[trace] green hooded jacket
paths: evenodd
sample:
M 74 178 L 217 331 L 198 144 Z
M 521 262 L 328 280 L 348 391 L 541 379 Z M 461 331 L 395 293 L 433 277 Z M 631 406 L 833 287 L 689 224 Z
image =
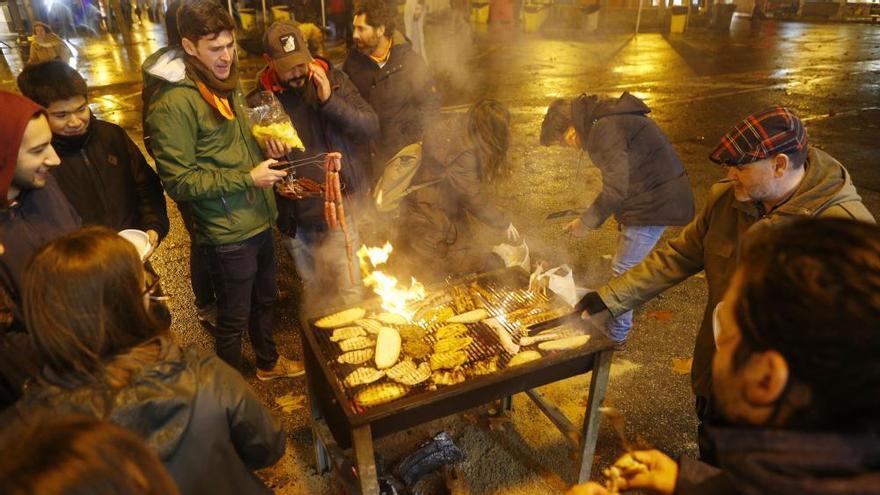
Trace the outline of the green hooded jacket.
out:
M 618 316 L 636 307 L 691 276 L 705 270 L 708 289 L 708 301 L 695 345 L 691 375 L 693 390 L 698 397 L 709 398 L 711 393 L 711 367 L 715 349 L 712 326 L 712 314 L 715 307 L 721 300 L 736 269 L 747 233 L 781 224 L 801 216 L 822 217 L 843 217 L 874 223 L 874 218 L 863 204 L 845 168 L 825 151 L 810 147 L 805 176 L 790 198 L 762 216 L 755 203 L 736 201 L 731 181 L 724 180 L 711 187 L 705 208 L 676 237 L 652 252 L 641 262 L 599 289 L 598 294 L 613 316 Z
M 181 49 L 158 51 L 143 64 L 144 86 L 153 89 L 144 121 L 152 136 L 150 145 L 167 194 L 178 203 L 185 203 L 191 207 L 195 226 L 196 242 L 201 245 L 221 245 L 244 241 L 271 227 L 277 215 L 273 191 L 255 187 L 249 170 L 266 158 L 251 134 L 245 113 L 244 96 L 239 86 L 233 93 L 231 102 L 236 119 L 226 120 L 202 98 L 194 81 L 186 76 Z

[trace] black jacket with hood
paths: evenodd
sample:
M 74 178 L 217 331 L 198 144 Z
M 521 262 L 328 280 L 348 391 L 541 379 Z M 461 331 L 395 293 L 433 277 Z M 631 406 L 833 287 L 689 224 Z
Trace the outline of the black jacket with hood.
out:
M 279 87 L 273 72 L 267 67 L 257 75 L 257 87 L 249 94 L 249 98 L 259 91 L 273 91 L 291 118 L 305 148 L 304 152 L 295 149 L 290 158 L 301 159 L 328 151 L 339 152 L 343 155 L 341 178 L 345 196 L 366 194 L 368 188 L 369 165 L 358 153 L 356 141 L 368 139 L 379 131 L 379 123 L 376 114 L 344 72 L 335 68 L 326 59 L 316 58 L 326 68 L 332 91 L 330 98 L 322 105 L 318 100 L 314 84 L 309 81 L 301 92 Z M 277 226 L 281 232 L 294 237 L 297 228 L 315 230 L 326 230 L 323 197 L 306 198 L 299 200 L 291 200 L 276 194 L 278 213 Z M 319 183 L 324 183 L 324 169 L 318 165 L 296 168 L 295 175 L 313 180 Z
M 849 435 L 832 433 L 736 429 L 710 429 L 709 433 L 718 449 L 719 469 L 685 457 L 680 460 L 675 495 L 818 495 L 847 494 L 873 495 L 880 494 L 880 437 L 871 434 Z
M 24 398 L 9 412 L 4 422 L 26 421 L 45 409 L 54 414 L 81 414 L 113 422 L 138 434 L 159 456 L 183 495 L 232 495 L 273 493 L 252 471 L 275 463 L 285 451 L 285 437 L 276 418 L 271 415 L 239 373 L 220 360 L 216 355 L 201 352 L 192 348 L 184 350 L 162 339 L 161 358 L 137 371 L 125 386 L 118 388 L 98 384 L 67 388 L 45 384 L 33 384 L 27 388 Z
M 651 110 L 639 99 L 626 92 L 619 99 L 600 99 L 594 96 L 582 95 L 572 103 L 572 118 L 583 147 L 602 174 L 603 189 L 581 218 L 582 222 L 591 229 L 599 228 L 612 214 L 620 224 L 631 226 L 660 225 L 685 225 L 693 218 L 695 209 L 693 196 L 686 171 L 670 143 L 662 131 L 647 115 Z
M 68 200 L 80 216 L 84 225 L 103 225 L 117 231 L 126 229 L 155 230 L 162 239 L 168 232 L 169 225 L 163 188 L 157 173 L 151 168 L 138 148 L 120 126 L 97 119 L 92 115 L 86 134 L 73 137 L 53 135 L 53 145 L 62 161 L 62 165 L 51 170 Z
M 378 116 L 380 127 L 379 135 L 369 142 L 369 152 L 372 169 L 372 184 L 376 182 L 381 175 L 383 165 L 405 146 L 420 141 L 425 127 L 439 112 L 440 98 L 435 88 L 428 68 L 421 56 L 413 51 L 411 45 L 400 32 L 394 31 L 391 52 L 386 63 L 381 67 L 368 56 L 355 50 L 350 51 L 343 68 L 362 96 L 372 107 Z

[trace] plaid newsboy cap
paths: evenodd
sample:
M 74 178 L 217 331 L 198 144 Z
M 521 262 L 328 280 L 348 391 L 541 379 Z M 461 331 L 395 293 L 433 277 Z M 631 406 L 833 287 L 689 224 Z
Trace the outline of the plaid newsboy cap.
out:
M 777 106 L 748 116 L 722 137 L 719 144 L 708 157 L 715 163 L 729 165 L 740 165 L 772 157 L 779 154 L 787 154 L 802 150 L 807 144 L 807 136 L 805 128 L 799 118 L 789 109 Z

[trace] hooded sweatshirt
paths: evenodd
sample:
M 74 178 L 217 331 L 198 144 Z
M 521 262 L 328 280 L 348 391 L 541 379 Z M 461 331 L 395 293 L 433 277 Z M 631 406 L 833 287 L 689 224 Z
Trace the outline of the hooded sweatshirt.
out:
M 647 115 L 652 110 L 639 99 L 626 92 L 618 99 L 600 99 L 595 97 L 581 96 L 572 103 L 572 118 L 583 147 L 602 174 L 602 191 L 581 217 L 582 223 L 593 230 L 599 228 L 611 214 L 620 224 L 631 226 L 660 225 L 685 225 L 692 219 L 695 211 L 694 200 L 686 171 L 665 134 Z
M 110 421 L 139 435 L 160 458 L 183 495 L 231 495 L 272 493 L 252 471 L 275 463 L 285 451 L 285 438 L 278 420 L 271 415 L 239 373 L 214 355 L 191 349 L 182 350 L 169 342 L 162 340 L 161 358 L 136 372 L 125 386 L 116 389 L 104 384 L 93 384 L 69 388 L 42 382 L 28 387 L 23 398 L 4 420 L 25 422 L 41 409 L 63 414 L 79 414 Z
M 4 252 L 0 257 L 0 282 L 13 303 L 14 329 L 24 329 L 21 308 L 20 282 L 27 264 L 38 249 L 55 238 L 79 228 L 80 220 L 51 175 L 47 176 L 45 185 L 40 189 L 22 190 L 11 203 L 6 199 L 13 178 L 24 133 L 28 124 L 35 115 L 45 111 L 33 101 L 16 94 L 0 91 L 0 106 L 4 111 L 4 118 L 0 119 L 0 142 L 5 143 L 0 148 L 0 218 L 0 242 L 4 247 Z

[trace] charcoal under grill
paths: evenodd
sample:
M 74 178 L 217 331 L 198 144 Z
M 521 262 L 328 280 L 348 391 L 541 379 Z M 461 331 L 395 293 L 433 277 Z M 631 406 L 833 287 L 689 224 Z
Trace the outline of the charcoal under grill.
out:
M 303 323 L 305 359 L 319 471 L 330 466 L 327 450 L 353 448 L 358 464 L 359 490 L 363 493 L 377 493 L 372 452 L 372 440 L 438 418 L 499 399 L 509 409 L 511 394 L 525 391 L 563 432 L 569 441 L 582 435 L 554 407 L 542 401 L 533 388 L 593 370 L 588 408 L 582 439 L 575 441 L 582 450 L 581 477 L 588 478 L 595 441 L 596 410 L 603 399 L 611 353 L 612 342 L 602 335 L 592 335 L 589 343 L 581 348 L 558 352 L 542 352 L 542 358 L 519 366 L 507 367 L 511 355 L 504 350 L 494 329 L 481 322 L 467 325 L 473 343 L 466 349 L 468 359 L 461 368 L 468 377 L 464 382 L 448 386 L 434 386 L 431 379 L 410 388 L 406 395 L 396 400 L 370 408 L 363 408 L 355 404 L 354 396 L 361 387 L 349 387 L 343 382 L 346 376 L 359 367 L 372 366 L 372 361 L 357 365 L 341 364 L 336 361 L 342 352 L 337 343 L 330 340 L 331 331 L 315 327 L 313 319 Z M 527 279 L 525 273 L 515 270 L 503 270 L 465 278 L 440 289 L 445 291 L 453 287 L 467 288 L 471 284 L 479 284 L 479 303 L 508 330 L 513 341 L 544 328 L 549 324 L 559 325 L 558 314 L 546 315 L 549 322 L 539 322 L 524 328 L 505 321 L 504 317 L 530 304 L 541 303 L 531 312 L 539 312 L 548 305 L 563 308 L 562 304 L 526 291 Z M 498 372 L 472 377 L 468 372 L 474 364 L 498 356 Z M 359 305 L 369 311 L 381 312 L 380 301 L 376 300 Z M 434 347 L 433 327 L 425 328 L 427 342 Z M 575 314 L 567 320 L 570 325 L 578 325 L 580 321 Z M 444 304 L 444 297 L 435 297 L 434 304 Z

